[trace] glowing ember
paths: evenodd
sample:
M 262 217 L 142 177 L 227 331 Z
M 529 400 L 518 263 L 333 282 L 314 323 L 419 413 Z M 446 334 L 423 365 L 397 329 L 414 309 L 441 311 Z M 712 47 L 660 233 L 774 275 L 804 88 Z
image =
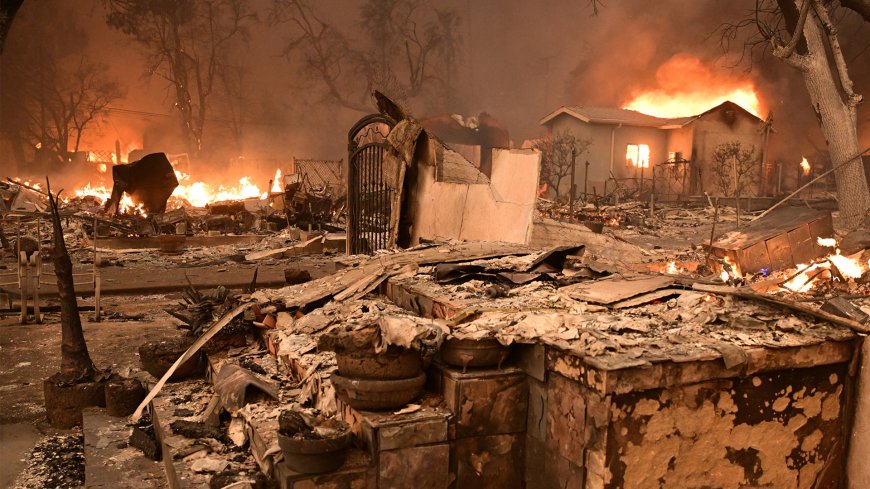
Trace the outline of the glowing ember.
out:
M 11 179 L 17 183 L 34 188 L 34 189 L 41 190 L 41 187 L 39 183 L 33 183 L 28 180 L 23 180 L 23 181 L 19 178 L 16 177 Z
M 679 274 L 680 270 L 677 266 L 675 262 L 676 261 L 670 261 L 667 265 L 665 269 L 665 273 L 668 274 L 674 275 L 675 274 Z
M 808 175 L 811 171 L 811 167 L 808 161 L 804 156 L 800 164 L 802 171 L 804 175 Z
M 723 268 L 720 274 L 720 278 L 723 282 L 728 283 L 742 278 L 741 274 L 737 270 L 730 260 L 726 255 L 723 259 Z
M 658 87 L 636 92 L 630 101 L 624 104 L 624 108 L 663 118 L 681 117 L 698 115 L 726 101 L 731 101 L 757 116 L 762 113 L 760 100 L 753 83 L 749 80 L 714 71 L 703 64 L 698 58 L 677 54 L 660 67 L 655 74 Z
M 283 182 L 282 184 L 283 177 L 280 168 L 275 170 L 276 171 L 271 190 L 272 193 L 279 193 L 283 192 Z
M 97 168 L 100 173 L 105 173 L 107 170 L 107 165 L 104 163 L 100 163 Z
M 832 238 L 823 238 L 819 237 L 817 238 L 817 242 L 820 246 L 827 247 L 836 247 L 837 245 L 836 239 Z

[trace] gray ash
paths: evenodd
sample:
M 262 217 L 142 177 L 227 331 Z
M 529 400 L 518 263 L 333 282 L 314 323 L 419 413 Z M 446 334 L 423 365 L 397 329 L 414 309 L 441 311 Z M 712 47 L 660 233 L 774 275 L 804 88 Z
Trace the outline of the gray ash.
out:
M 28 456 L 26 473 L 20 478 L 16 488 L 23 489 L 31 489 L 54 488 L 59 489 L 78 488 L 84 485 L 85 477 L 84 438 L 80 431 L 69 435 L 52 435 L 39 442 L 30 452 Z

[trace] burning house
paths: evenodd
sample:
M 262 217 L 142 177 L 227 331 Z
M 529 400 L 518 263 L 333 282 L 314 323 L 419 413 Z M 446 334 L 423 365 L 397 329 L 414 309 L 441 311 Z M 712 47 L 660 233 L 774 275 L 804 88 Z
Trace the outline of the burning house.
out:
M 764 189 L 762 182 L 762 160 L 765 144 L 760 118 L 733 102 L 725 102 L 694 116 L 674 118 L 660 118 L 633 110 L 603 107 L 563 106 L 539 120 L 550 134 L 568 133 L 591 141 L 588 152 L 581 157 L 589 161 L 588 168 L 578 163 L 575 170 L 575 181 L 582 182 L 588 178 L 588 189 L 596 188 L 601 192 L 622 180 L 640 181 L 642 177 L 646 181 L 641 193 L 652 192 L 654 180 L 660 185 L 656 188 L 657 198 L 673 200 L 678 196 L 699 195 L 706 193 L 713 195 L 733 195 L 732 184 L 727 178 L 727 168 L 717 168 L 716 152 L 720 145 L 737 142 L 746 150 L 752 149 L 751 168 L 740 176 L 747 183 L 741 187 L 741 195 L 759 195 Z

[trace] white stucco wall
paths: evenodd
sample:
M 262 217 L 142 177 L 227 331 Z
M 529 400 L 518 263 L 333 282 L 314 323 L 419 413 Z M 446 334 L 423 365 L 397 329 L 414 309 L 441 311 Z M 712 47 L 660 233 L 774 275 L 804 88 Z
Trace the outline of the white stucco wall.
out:
M 437 181 L 435 177 L 435 167 L 423 161 L 416 161 L 416 178 L 407 191 L 411 193 L 409 212 L 412 222 L 411 245 L 419 244 L 421 238 L 497 241 L 525 244 L 529 238 L 534 215 L 540 169 L 540 152 L 528 149 L 493 149 L 493 167 L 490 183 L 476 184 Z

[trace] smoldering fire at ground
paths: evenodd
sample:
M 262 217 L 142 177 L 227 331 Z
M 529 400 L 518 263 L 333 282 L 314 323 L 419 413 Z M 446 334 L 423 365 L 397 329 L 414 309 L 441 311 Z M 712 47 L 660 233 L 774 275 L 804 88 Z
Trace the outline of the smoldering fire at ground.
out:
M 870 378 L 864 365 L 870 321 L 870 201 L 852 190 L 870 185 L 870 161 L 856 96 L 866 90 L 866 14 L 859 7 L 812 0 L 764 4 L 754 19 L 772 58 L 750 74 L 726 68 L 709 54 L 712 31 L 754 45 L 733 7 L 699 1 L 722 18 L 701 16 L 700 7 L 663 1 L 655 12 L 637 2 L 551 6 L 552 34 L 535 33 L 518 1 L 494 10 L 481 3 L 406 1 L 353 5 L 288 0 L 187 2 L 182 16 L 169 5 L 127 0 L 75 7 L 54 1 L 58 17 L 40 18 L 32 1 L 3 7 L 3 97 L 0 199 L 0 449 L 8 462 L 0 471 L 0 484 L 10 487 L 413 488 L 662 488 L 711 487 L 856 488 L 869 486 Z M 562 33 L 571 14 L 587 29 L 553 45 L 576 49 L 581 61 L 555 50 L 532 82 L 519 62 L 515 78 L 486 69 L 507 50 L 520 62 L 551 52 L 535 45 Z M 158 102 L 139 104 L 153 88 L 125 78 L 136 60 L 170 85 Z M 290 73 L 258 59 L 280 30 Z M 292 81 L 293 103 L 264 96 L 276 78 Z M 823 45 L 836 91 L 828 93 L 815 65 Z M 180 51 L 165 50 L 155 32 L 177 32 Z M 839 125 L 831 93 L 852 124 Z M 211 59 L 197 57 L 203 46 L 220 46 Z M 85 41 L 114 39 L 108 52 Z M 26 79 L 52 90 L 26 90 Z

